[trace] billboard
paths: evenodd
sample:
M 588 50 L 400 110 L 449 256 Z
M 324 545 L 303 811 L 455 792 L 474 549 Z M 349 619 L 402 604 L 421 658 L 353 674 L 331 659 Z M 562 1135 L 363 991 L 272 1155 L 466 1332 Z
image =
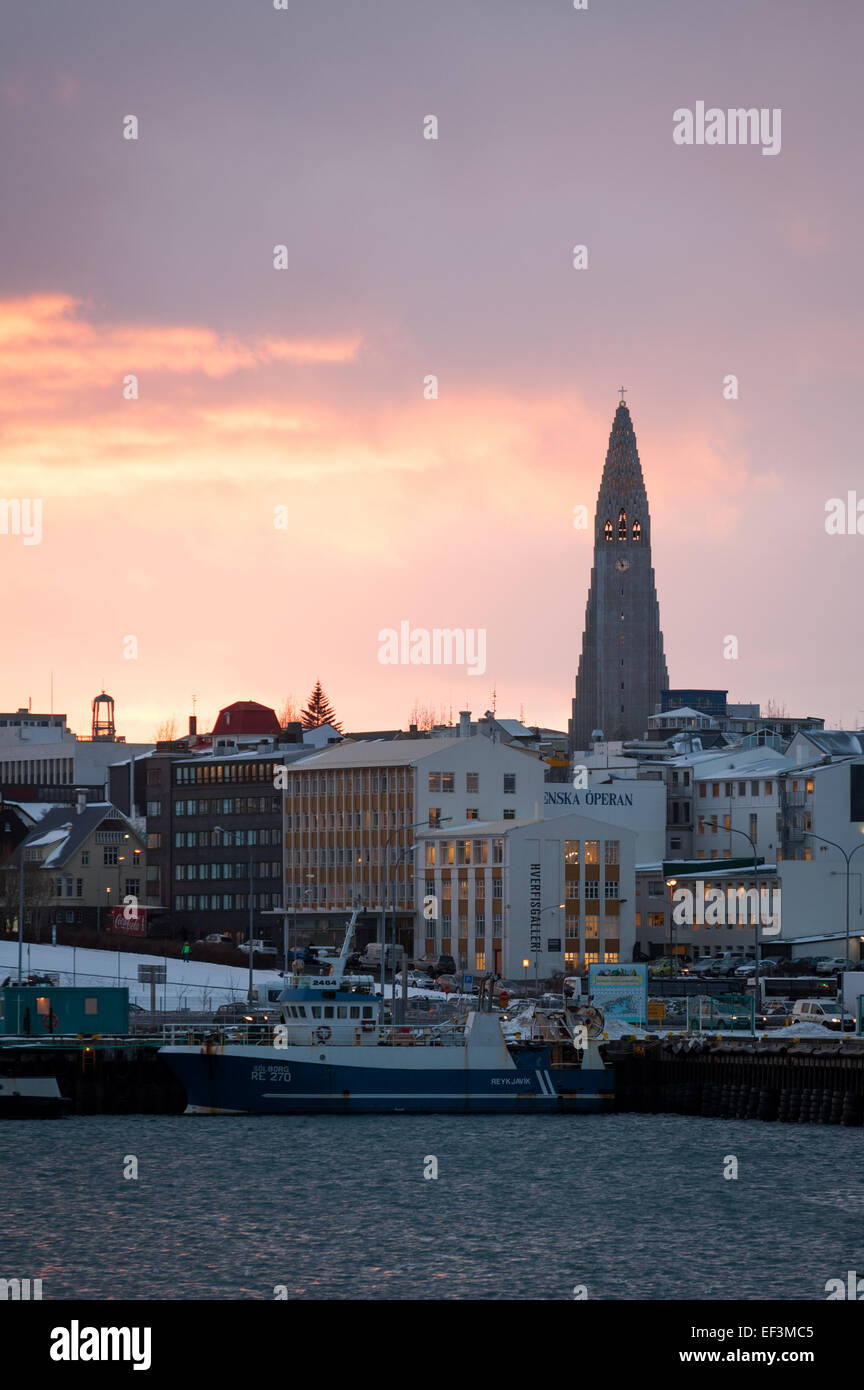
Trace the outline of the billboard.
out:
M 118 907 L 111 910 L 106 930 L 139 936 L 146 936 L 146 909 L 142 907 Z
M 642 1024 L 646 1021 L 647 997 L 647 964 L 590 964 L 589 969 L 589 997 L 607 1016 L 622 1022 Z

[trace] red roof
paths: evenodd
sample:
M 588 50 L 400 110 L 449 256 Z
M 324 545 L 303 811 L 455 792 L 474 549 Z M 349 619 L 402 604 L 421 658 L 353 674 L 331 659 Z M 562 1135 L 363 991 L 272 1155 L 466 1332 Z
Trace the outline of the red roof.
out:
M 271 708 L 253 701 L 238 701 L 220 710 L 218 717 L 213 730 L 213 734 L 249 735 L 258 734 L 267 735 L 280 733 L 280 726 L 275 711 Z

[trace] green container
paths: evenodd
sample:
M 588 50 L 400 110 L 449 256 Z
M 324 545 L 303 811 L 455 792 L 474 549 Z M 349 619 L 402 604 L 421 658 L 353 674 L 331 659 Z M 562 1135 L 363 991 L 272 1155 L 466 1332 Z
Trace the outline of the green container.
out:
M 58 1036 L 126 1035 L 129 1029 L 129 1004 L 128 987 L 65 987 L 49 985 L 33 986 L 7 986 L 0 989 L 0 1035 L 28 1037 L 42 1039 Z

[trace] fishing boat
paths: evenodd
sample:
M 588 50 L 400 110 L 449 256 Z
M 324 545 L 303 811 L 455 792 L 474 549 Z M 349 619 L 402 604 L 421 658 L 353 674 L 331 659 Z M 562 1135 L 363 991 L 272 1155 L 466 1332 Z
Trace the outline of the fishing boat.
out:
M 220 1033 L 163 1046 L 159 1053 L 186 1090 L 189 1113 L 223 1114 L 418 1113 L 589 1113 L 612 1108 L 612 1075 L 605 1065 L 598 1046 L 603 1017 L 594 1009 L 586 1020 L 578 1009 L 538 1014 L 535 1025 L 506 1037 L 490 996 L 487 1008 L 471 1008 L 463 1017 L 419 1028 L 388 1020 L 372 976 L 345 973 L 357 915 L 353 914 L 331 975 L 293 975 L 278 1000 L 282 1021 L 259 1028 L 257 1040 L 240 1041 Z

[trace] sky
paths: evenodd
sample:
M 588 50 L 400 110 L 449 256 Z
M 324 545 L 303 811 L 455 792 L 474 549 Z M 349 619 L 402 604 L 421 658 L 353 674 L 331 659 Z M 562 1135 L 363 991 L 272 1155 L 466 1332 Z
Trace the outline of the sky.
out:
M 232 700 L 303 703 L 319 677 L 345 728 L 406 727 L 416 702 L 447 716 L 464 708 L 566 729 L 582 637 L 593 533 L 574 526 L 574 508 L 593 510 L 620 385 L 626 387 L 651 506 L 653 556 L 671 686 L 728 688 L 730 701 L 774 702 L 845 728 L 864 724 L 860 588 L 864 535 L 826 533 L 826 505 L 864 491 L 860 439 L 862 285 L 859 72 L 864 13 L 854 0 L 592 1 L 579 12 L 566 0 L 291 0 L 277 11 L 271 0 L 49 0 L 5 12 L 0 74 L 0 498 L 42 504 L 39 543 L 0 508 L 0 588 L 4 632 L 0 708 L 48 708 L 53 671 L 54 708 L 86 733 L 92 696 L 104 687 L 115 697 L 119 732 L 143 740 L 172 715 L 182 729 L 195 701 L 202 729 Z M 709 107 L 781 110 L 781 147 L 675 144 L 674 112 Z M 485 666 L 381 664 L 382 632 L 402 625 L 485 633 Z

